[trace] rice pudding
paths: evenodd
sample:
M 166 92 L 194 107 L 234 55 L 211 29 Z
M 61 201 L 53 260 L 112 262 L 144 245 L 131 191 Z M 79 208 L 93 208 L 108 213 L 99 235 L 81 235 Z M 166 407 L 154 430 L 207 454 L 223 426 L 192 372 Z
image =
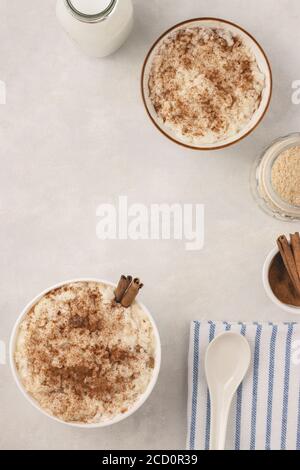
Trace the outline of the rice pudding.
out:
M 140 305 L 135 301 L 127 308 L 116 302 L 114 288 L 103 283 L 91 282 L 76 282 L 64 285 L 44 295 L 28 312 L 20 325 L 15 350 L 15 361 L 19 376 L 25 389 L 45 411 L 66 422 L 89 423 L 100 423 L 127 412 L 145 392 L 152 378 L 155 365 L 155 337 L 151 321 Z
M 222 28 L 196 27 L 187 27 L 171 32 L 163 39 L 152 60 L 148 85 L 150 99 L 160 122 L 180 139 L 189 144 L 199 146 L 203 144 L 213 144 L 236 135 L 248 125 L 260 105 L 266 80 L 265 75 L 261 72 L 254 54 L 247 45 L 242 37 Z

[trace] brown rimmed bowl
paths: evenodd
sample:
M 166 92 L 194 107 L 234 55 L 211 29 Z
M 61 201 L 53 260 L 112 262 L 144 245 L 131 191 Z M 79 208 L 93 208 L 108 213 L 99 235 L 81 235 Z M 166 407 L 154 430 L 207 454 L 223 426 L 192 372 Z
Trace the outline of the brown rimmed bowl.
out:
M 253 132 L 260 123 L 267 112 L 271 99 L 273 82 L 271 69 L 269 61 L 264 51 L 256 39 L 240 26 L 226 20 L 207 17 L 192 19 L 177 24 L 162 34 L 155 42 L 150 49 L 147 55 L 143 65 L 141 77 L 141 88 L 143 101 L 148 115 L 153 123 L 164 136 L 176 143 L 187 148 L 198 150 L 216 150 L 228 147 L 238 142 Z M 196 27 L 221 28 L 229 31 L 235 35 L 239 35 L 243 40 L 255 56 L 259 67 L 261 71 L 265 76 L 266 81 L 259 107 L 248 124 L 242 130 L 236 134 L 213 143 L 204 143 L 198 146 L 189 143 L 187 139 L 181 138 L 165 125 L 157 115 L 149 96 L 149 88 L 148 84 L 152 61 L 165 38 L 172 32 L 188 27 Z

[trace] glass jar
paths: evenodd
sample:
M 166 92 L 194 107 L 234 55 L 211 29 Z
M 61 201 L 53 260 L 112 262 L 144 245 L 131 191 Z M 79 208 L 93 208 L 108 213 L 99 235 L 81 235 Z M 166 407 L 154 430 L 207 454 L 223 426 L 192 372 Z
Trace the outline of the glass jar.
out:
M 56 13 L 59 20 L 64 29 L 69 35 L 78 45 L 85 54 L 95 57 L 104 57 L 113 53 L 125 42 L 131 31 L 133 23 L 133 8 L 131 0 L 57 0 Z
M 251 175 L 251 188 L 255 199 L 259 206 L 268 214 L 280 220 L 291 222 L 300 220 L 300 206 L 290 204 L 281 198 L 274 188 L 272 182 L 272 172 L 273 166 L 279 156 L 288 149 L 294 147 L 300 147 L 300 133 L 294 133 L 287 136 L 275 140 L 263 153 L 256 162 Z

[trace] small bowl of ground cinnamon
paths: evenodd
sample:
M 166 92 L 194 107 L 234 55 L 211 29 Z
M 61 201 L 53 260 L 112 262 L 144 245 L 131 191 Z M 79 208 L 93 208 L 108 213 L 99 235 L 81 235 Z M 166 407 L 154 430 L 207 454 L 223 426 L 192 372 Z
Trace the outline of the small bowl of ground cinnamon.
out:
M 296 314 L 300 314 L 300 239 L 299 232 L 290 236 L 290 241 L 283 235 L 277 239 L 278 248 L 273 249 L 268 256 L 264 264 L 263 271 L 263 283 L 266 293 L 273 303 L 286 312 Z
M 183 146 L 199 150 L 215 150 L 234 144 L 251 133 L 264 117 L 270 102 L 272 91 L 272 73 L 266 54 L 254 38 L 242 28 L 228 21 L 215 18 L 199 18 L 182 22 L 169 29 L 154 43 L 147 55 L 142 71 L 142 95 L 146 110 L 153 123 L 166 137 Z

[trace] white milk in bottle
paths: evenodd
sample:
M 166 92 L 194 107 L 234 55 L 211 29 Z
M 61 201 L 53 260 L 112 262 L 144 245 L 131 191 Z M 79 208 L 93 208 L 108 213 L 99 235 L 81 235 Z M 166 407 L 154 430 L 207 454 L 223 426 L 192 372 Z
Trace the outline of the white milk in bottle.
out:
M 114 52 L 125 42 L 131 31 L 133 23 L 133 8 L 131 0 L 57 0 L 56 12 L 59 20 L 65 30 L 85 54 L 96 57 L 104 57 Z

